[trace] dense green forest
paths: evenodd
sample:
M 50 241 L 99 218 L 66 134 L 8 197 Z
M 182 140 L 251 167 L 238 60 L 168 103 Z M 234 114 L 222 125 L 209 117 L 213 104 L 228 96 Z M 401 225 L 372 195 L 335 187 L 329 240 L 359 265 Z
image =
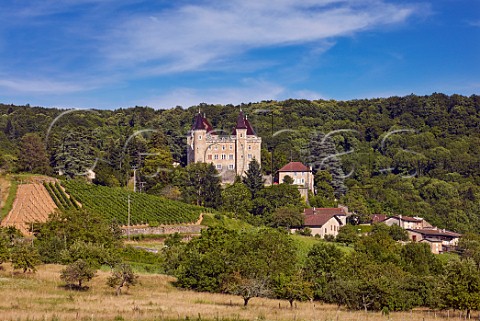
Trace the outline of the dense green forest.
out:
M 265 101 L 234 106 L 210 105 L 203 104 L 185 109 L 179 107 L 167 110 L 156 110 L 146 107 L 111 110 L 64 110 L 25 106 L 0 105 L 0 169 L 5 172 L 29 172 L 51 174 L 61 172 L 67 177 L 83 176 L 88 169 L 93 169 L 97 175 L 95 183 L 108 186 L 126 186 L 134 168 L 144 191 L 201 205 L 219 207 L 222 198 L 217 194 L 207 199 L 193 199 L 186 197 L 188 190 L 182 183 L 188 179 L 190 172 L 182 172 L 182 166 L 175 168 L 173 162 L 186 165 L 186 135 L 198 110 L 205 114 L 215 128 L 230 131 L 241 107 L 262 140 L 262 170 L 267 176 L 292 160 L 312 164 L 316 169 L 317 196 L 310 198 L 311 206 L 333 206 L 338 202 L 345 204 L 363 220 L 376 213 L 422 216 L 435 225 L 461 232 L 479 231 L 480 225 L 480 96 L 433 94 L 429 96 L 409 96 L 347 101 L 305 100 Z M 258 205 L 252 204 L 251 215 L 259 214 Z

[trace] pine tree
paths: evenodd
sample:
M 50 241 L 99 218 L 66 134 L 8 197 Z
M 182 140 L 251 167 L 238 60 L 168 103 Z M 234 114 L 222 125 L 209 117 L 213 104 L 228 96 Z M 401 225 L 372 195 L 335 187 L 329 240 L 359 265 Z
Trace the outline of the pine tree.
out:
M 249 167 L 247 171 L 245 172 L 246 176 L 243 178 L 243 182 L 247 187 L 250 191 L 252 195 L 252 199 L 254 199 L 256 195 L 260 190 L 264 188 L 264 184 L 265 180 L 263 178 L 261 171 L 260 165 L 254 157 L 250 163 L 249 162 Z
M 56 170 L 71 178 L 80 175 L 80 176 L 85 175 L 88 170 L 94 167 L 95 163 L 95 152 L 91 143 L 92 138 L 87 135 L 80 132 L 69 132 L 63 139 L 60 146 L 56 149 L 54 157 L 55 165 Z
M 334 155 L 339 153 L 335 150 L 335 145 L 329 137 L 325 138 L 324 133 L 319 133 L 310 140 L 308 147 L 308 152 L 307 161 L 313 168 L 315 172 L 321 170 L 327 171 L 331 174 L 332 178 L 330 185 L 333 187 L 335 196 L 340 197 L 346 193 L 346 187 L 344 184 L 344 173 L 341 164 L 341 160 Z
M 41 138 L 37 134 L 30 133 L 23 136 L 20 142 L 20 151 L 19 155 L 18 164 L 20 170 L 32 173 L 48 174 L 50 171 L 49 161 L 44 143 Z

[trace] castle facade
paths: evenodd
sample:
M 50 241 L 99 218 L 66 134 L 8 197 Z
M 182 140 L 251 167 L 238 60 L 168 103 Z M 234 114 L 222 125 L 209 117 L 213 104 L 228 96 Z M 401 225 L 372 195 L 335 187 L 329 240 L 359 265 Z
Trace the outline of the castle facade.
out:
M 222 183 L 230 183 L 234 181 L 235 176 L 244 176 L 250 162 L 255 158 L 257 162 L 261 163 L 261 138 L 257 136 L 243 111 L 240 112 L 237 118 L 236 124 L 231 133 L 215 130 L 204 115 L 199 112 L 195 117 L 193 125 L 187 136 L 187 164 L 198 162 L 212 163 L 220 174 L 222 178 Z

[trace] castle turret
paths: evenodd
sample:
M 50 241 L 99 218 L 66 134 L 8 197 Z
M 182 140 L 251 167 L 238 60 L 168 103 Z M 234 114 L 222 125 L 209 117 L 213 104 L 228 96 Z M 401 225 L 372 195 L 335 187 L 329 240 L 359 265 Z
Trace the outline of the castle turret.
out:
M 246 159 L 248 158 L 247 151 L 247 135 L 248 129 L 245 116 L 241 110 L 237 118 L 237 122 L 234 131 L 235 136 L 236 134 L 236 171 L 237 175 L 242 176 L 248 168 L 248 164 L 250 162 Z
M 198 114 L 195 117 L 193 125 L 188 135 L 187 140 L 188 147 L 187 150 L 187 163 L 198 162 L 205 162 L 205 157 L 207 146 L 206 142 L 207 138 L 207 134 L 211 133 L 213 129 L 207 119 L 203 116 L 199 110 Z

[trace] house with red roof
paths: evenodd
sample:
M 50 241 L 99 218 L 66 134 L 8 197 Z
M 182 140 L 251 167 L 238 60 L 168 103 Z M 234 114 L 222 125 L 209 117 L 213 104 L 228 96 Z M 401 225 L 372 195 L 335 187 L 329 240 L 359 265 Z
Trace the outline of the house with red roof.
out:
M 224 131 L 220 129 L 214 129 L 204 114 L 199 110 L 194 119 L 192 127 L 187 136 L 187 164 L 198 162 L 212 163 L 220 174 L 222 178 L 222 183 L 232 183 L 236 175 L 243 176 L 248 169 L 249 163 L 254 159 L 261 164 L 261 138 L 257 136 L 246 115 L 240 110 L 235 126 L 232 131 Z
M 293 185 L 296 185 L 304 199 L 308 200 L 308 191 L 314 192 L 314 177 L 312 169 L 300 162 L 291 162 L 278 170 L 278 179 L 279 183 L 283 182 L 286 176 L 288 176 L 293 179 Z
M 313 236 L 317 235 L 323 238 L 327 235 L 337 236 L 338 232 L 341 227 L 346 225 L 346 220 L 348 213 L 348 208 L 344 207 L 339 207 L 337 208 L 308 208 L 304 209 L 304 224 L 302 228 L 308 227 L 312 232 Z M 294 231 L 298 229 L 293 229 Z

